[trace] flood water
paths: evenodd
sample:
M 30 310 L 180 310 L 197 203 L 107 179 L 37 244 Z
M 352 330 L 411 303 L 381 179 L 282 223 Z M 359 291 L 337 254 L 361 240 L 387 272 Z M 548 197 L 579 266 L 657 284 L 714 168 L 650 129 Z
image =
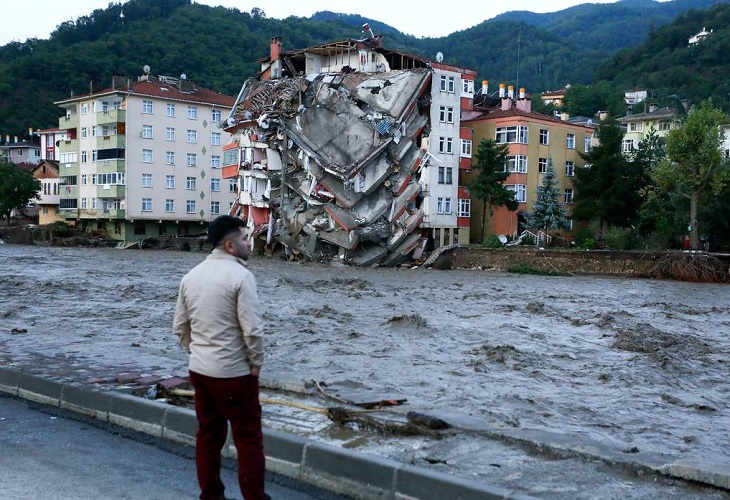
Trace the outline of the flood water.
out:
M 257 279 L 266 326 L 266 359 L 262 377 L 321 382 L 399 396 L 412 408 L 448 411 L 468 415 L 493 428 L 545 431 L 600 444 L 630 454 L 649 454 L 684 463 L 704 464 L 715 470 L 730 470 L 730 289 L 727 285 L 600 277 L 542 277 L 473 270 L 363 269 L 325 264 L 287 262 L 254 257 L 249 264 Z M 123 361 L 131 368 L 145 369 L 145 364 L 185 367 L 170 329 L 179 280 L 206 254 L 181 252 L 66 248 L 1 245 L 0 250 L 0 350 L 0 362 L 31 356 L 56 356 L 60 344 L 75 363 L 97 366 Z M 469 443 L 453 444 L 454 458 L 442 449 L 443 463 L 465 468 L 466 475 L 480 477 L 480 471 L 468 472 Z M 383 453 L 417 464 L 422 442 L 406 450 L 383 443 Z M 687 496 L 672 488 L 645 497 Z M 528 493 L 555 497 L 581 497 L 578 491 L 562 496 L 528 489 Z M 713 498 L 725 498 L 726 491 L 713 490 Z M 28 329 L 27 333 L 11 335 L 12 328 Z

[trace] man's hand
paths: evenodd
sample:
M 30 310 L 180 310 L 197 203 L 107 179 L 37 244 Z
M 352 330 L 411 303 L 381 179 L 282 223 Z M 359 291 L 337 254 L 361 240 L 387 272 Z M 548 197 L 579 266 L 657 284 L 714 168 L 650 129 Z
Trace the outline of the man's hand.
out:
M 255 366 L 251 365 L 250 367 L 251 375 L 256 376 L 254 377 L 259 377 L 259 375 L 261 367 L 259 366 Z

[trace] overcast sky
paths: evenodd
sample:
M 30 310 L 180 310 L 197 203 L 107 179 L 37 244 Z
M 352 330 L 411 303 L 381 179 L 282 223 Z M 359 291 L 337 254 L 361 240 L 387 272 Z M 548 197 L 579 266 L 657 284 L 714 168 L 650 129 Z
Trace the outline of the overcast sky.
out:
M 435 2 L 428 4 L 420 0 L 369 0 L 357 2 L 345 2 L 338 0 L 199 0 L 195 3 L 215 6 L 234 7 L 246 13 L 257 7 L 264 11 L 269 18 L 281 19 L 292 15 L 306 17 L 323 10 L 348 14 L 357 14 L 386 23 L 405 33 L 419 37 L 440 37 L 469 28 L 506 11 L 523 10 L 542 13 L 558 11 L 576 5 L 587 3 L 613 3 L 617 0 L 524 0 L 512 2 L 497 2 L 486 0 L 451 4 Z M 0 46 L 12 41 L 24 41 L 30 38 L 47 39 L 52 31 L 61 23 L 91 14 L 96 9 L 105 9 L 109 4 L 109 0 L 4 0 L 0 13 Z

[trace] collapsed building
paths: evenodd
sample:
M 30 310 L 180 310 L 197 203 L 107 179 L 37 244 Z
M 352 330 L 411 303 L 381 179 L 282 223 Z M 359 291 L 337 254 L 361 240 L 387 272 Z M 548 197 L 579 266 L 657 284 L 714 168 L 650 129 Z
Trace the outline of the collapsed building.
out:
M 224 125 L 234 140 L 224 148 L 223 177 L 235 181 L 238 195 L 229 213 L 244 217 L 255 235 L 271 248 L 280 243 L 286 255 L 302 255 L 313 260 L 338 256 L 352 265 L 398 265 L 440 245 L 457 243 L 460 235 L 468 241 L 469 221 L 462 200 L 468 200 L 468 191 L 458 182 L 460 166 L 467 165 L 453 145 L 470 133 L 459 128 L 460 108 L 472 106 L 475 72 L 443 64 L 440 53 L 435 61 L 382 48 L 381 38 L 364 25 L 364 38 L 340 41 L 284 53 L 280 38 L 272 38 L 270 57 L 261 60 L 260 76 L 245 81 Z

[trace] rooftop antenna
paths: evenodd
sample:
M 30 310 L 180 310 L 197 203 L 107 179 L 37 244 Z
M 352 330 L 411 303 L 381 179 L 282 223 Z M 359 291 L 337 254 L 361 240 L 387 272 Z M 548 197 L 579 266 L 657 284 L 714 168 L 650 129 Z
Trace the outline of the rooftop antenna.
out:
M 518 33 L 517 44 L 517 62 L 516 83 L 516 88 L 520 89 L 519 88 L 519 81 L 520 59 L 520 55 L 521 33 L 521 27 Z

